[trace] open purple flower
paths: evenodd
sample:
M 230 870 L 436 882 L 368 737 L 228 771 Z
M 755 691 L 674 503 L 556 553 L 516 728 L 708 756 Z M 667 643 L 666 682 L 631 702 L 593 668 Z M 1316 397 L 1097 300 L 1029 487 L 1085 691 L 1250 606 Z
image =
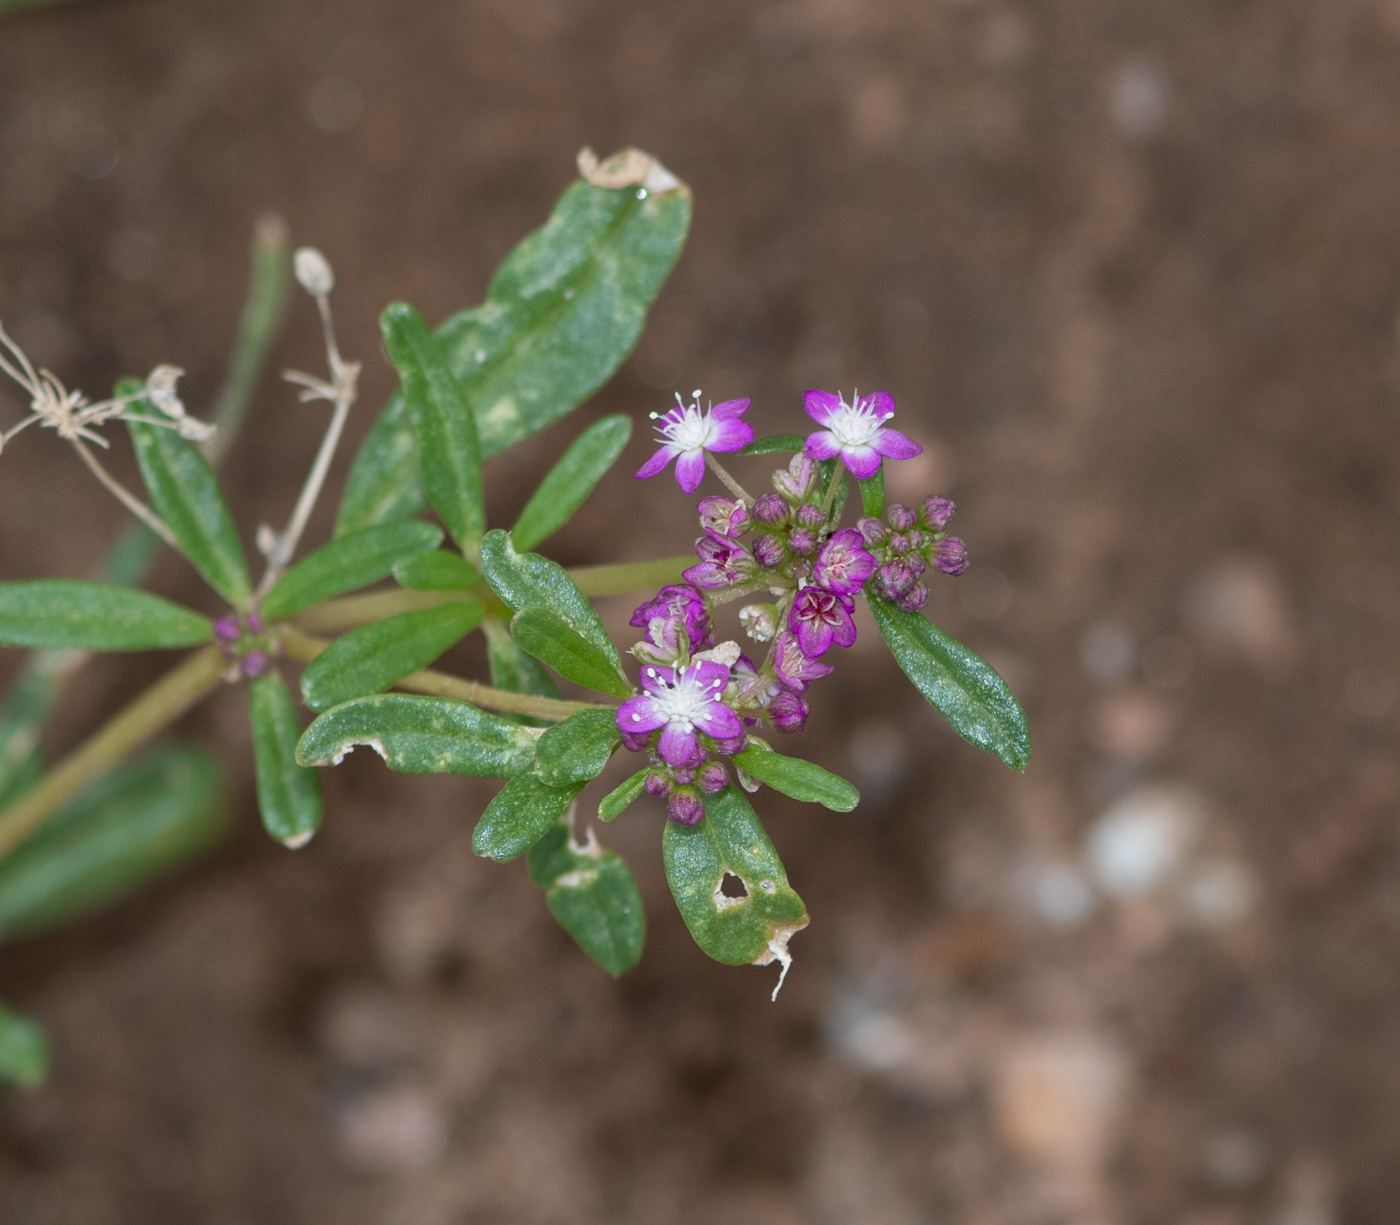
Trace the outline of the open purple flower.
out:
M 689 495 L 701 485 L 705 468 L 704 451 L 729 452 L 738 450 L 754 440 L 753 428 L 739 419 L 751 403 L 748 398 L 726 401 L 705 410 L 699 407 L 699 391 L 695 391 L 693 404 L 685 405 L 677 392 L 677 407 L 662 415 L 650 414 L 659 424 L 655 427 L 663 440 L 661 448 L 635 473 L 636 479 L 646 479 L 662 471 L 672 459 L 676 459 L 676 476 L 681 489 Z
M 748 527 L 748 510 L 742 502 L 720 496 L 710 496 L 700 500 L 697 506 L 701 525 L 708 533 L 731 538 L 738 538 Z
M 922 453 L 922 448 L 901 432 L 885 427 L 884 422 L 894 414 L 894 401 L 888 392 L 878 391 L 866 397 L 856 396 L 854 405 L 847 404 L 840 395 L 820 390 L 808 390 L 805 394 L 805 410 L 823 429 L 808 435 L 803 454 L 819 460 L 831 459 L 839 455 L 847 469 L 858 479 L 870 478 L 878 471 L 883 457 L 894 459 L 912 458 Z
M 774 671 L 779 679 L 792 690 L 799 693 L 805 691 L 810 682 L 828 675 L 834 670 L 831 665 L 822 663 L 816 658 L 805 653 L 796 635 L 787 629 L 778 634 L 772 654 Z
M 859 590 L 865 581 L 874 571 L 877 565 L 875 557 L 863 547 L 864 539 L 859 531 L 853 528 L 844 528 L 833 533 L 823 546 L 815 564 L 813 576 L 817 584 L 829 591 L 842 595 L 849 595 Z
M 850 597 L 838 595 L 816 587 L 806 587 L 799 593 L 789 614 L 789 629 L 795 636 L 803 654 L 814 659 L 826 652 L 833 643 L 842 647 L 852 646 L 856 639 L 856 629 L 849 604 Z
M 726 587 L 757 572 L 757 565 L 748 550 L 732 539 L 709 532 L 696 543 L 696 553 L 701 559 L 700 563 L 682 572 L 687 582 L 698 588 L 710 590 Z
M 704 762 L 705 752 L 698 739 L 698 732 L 718 740 L 743 740 L 744 731 L 741 720 L 719 699 L 730 679 L 730 667 L 708 660 L 693 663 L 679 675 L 675 669 L 647 666 L 641 670 L 641 683 L 645 692 L 623 703 L 616 716 L 619 731 L 634 734 L 662 730 L 658 748 L 661 757 L 672 767 L 697 767 Z
M 660 589 L 654 597 L 636 609 L 629 621 L 630 625 L 644 629 L 653 643 L 658 647 L 675 650 L 678 645 L 676 640 L 677 630 L 684 629 L 691 650 L 700 650 L 712 644 L 712 638 L 709 614 L 700 591 L 688 584 L 670 584 Z

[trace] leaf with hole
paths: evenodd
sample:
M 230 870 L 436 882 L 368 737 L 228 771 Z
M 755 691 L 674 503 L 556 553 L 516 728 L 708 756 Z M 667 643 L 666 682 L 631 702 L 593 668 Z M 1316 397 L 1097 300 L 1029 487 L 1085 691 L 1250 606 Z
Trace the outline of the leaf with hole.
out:
M 819 804 L 835 812 L 850 812 L 859 802 L 859 793 L 853 785 L 815 763 L 800 758 L 785 756 L 751 741 L 747 747 L 733 758 L 735 763 L 751 777 L 781 793 L 795 799 Z
M 128 651 L 176 648 L 202 644 L 213 640 L 212 623 L 198 613 L 145 592 L 79 580 L 49 579 L 0 584 L 0 646 L 68 648 L 102 651 Z
M 293 849 L 306 845 L 319 827 L 322 814 L 321 782 L 315 770 L 297 764 L 294 753 L 301 733 L 294 702 L 280 676 L 274 670 L 253 680 L 249 687 L 249 707 L 253 741 L 257 795 L 263 826 L 271 837 Z
M 899 665 L 923 695 L 965 740 L 1000 757 L 1012 770 L 1024 770 L 1032 754 L 1029 732 L 1023 711 L 1004 681 L 987 663 L 967 647 L 944 634 L 921 614 L 904 612 L 882 600 L 869 600 L 877 625 Z
M 574 442 L 546 476 L 522 511 L 510 533 L 517 551 L 527 552 L 535 549 L 569 520 L 620 456 L 630 437 L 632 426 L 630 418 L 622 414 L 603 418 L 586 429 Z
M 323 601 L 368 585 L 386 577 L 402 561 L 423 555 L 431 556 L 442 538 L 442 530 L 431 524 L 410 520 L 377 525 L 335 539 L 310 554 L 283 575 L 263 602 L 262 611 L 265 618 L 272 620 L 290 616 Z

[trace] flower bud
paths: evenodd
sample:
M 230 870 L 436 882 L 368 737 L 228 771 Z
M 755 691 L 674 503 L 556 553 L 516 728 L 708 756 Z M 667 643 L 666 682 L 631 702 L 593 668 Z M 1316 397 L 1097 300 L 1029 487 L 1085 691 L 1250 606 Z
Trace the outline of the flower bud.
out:
M 901 504 L 896 503 L 889 506 L 886 510 L 886 521 L 890 527 L 897 531 L 907 531 L 917 526 L 918 516 L 913 510 Z
M 969 563 L 967 549 L 963 541 L 955 537 L 947 537 L 934 544 L 930 560 L 943 573 L 954 576 L 962 574 L 967 568 Z
M 877 597 L 890 601 L 897 601 L 905 596 L 915 585 L 916 580 L 909 565 L 900 559 L 883 564 L 876 572 L 872 580 Z
M 776 605 L 771 604 L 752 604 L 740 609 L 739 618 L 741 626 L 748 637 L 757 642 L 767 642 L 772 640 L 778 630 Z
M 888 547 L 891 554 L 901 557 L 911 551 L 911 542 L 909 536 L 905 532 L 896 531 L 889 536 Z
M 725 537 L 738 537 L 745 529 L 748 513 L 743 503 L 732 499 L 718 496 L 710 496 L 700 500 L 697 508 L 699 512 L 701 525 L 706 530 Z
M 328 262 L 319 250 L 312 247 L 301 247 L 294 254 L 294 271 L 297 280 L 306 291 L 313 296 L 320 296 L 330 293 L 334 285 L 333 272 Z
M 241 672 L 245 677 L 254 678 L 264 675 L 271 670 L 272 662 L 267 652 L 260 650 L 253 650 L 244 655 L 240 663 Z
M 231 613 L 215 621 L 213 628 L 215 640 L 222 647 L 229 647 L 241 637 L 241 630 L 237 617 Z
M 781 539 L 775 535 L 766 534 L 757 537 L 753 542 L 752 551 L 754 559 L 765 569 L 774 570 L 783 563 L 787 556 L 787 551 Z
M 729 784 L 729 773 L 720 762 L 710 761 L 698 773 L 698 785 L 703 794 L 714 795 L 723 790 Z
M 887 528 L 879 519 L 872 517 L 866 517 L 858 520 L 857 527 L 867 544 L 872 547 L 881 546 L 885 541 L 888 534 Z
M 825 524 L 826 516 L 821 507 L 810 503 L 805 503 L 797 509 L 795 517 L 797 524 L 803 527 L 811 529 L 819 528 Z
M 637 733 L 622 731 L 621 736 L 623 746 L 630 752 L 640 752 L 650 748 L 654 738 L 653 733 Z
M 955 511 L 955 503 L 949 499 L 938 496 L 931 496 L 925 499 L 922 508 L 922 521 L 928 528 L 939 531 L 943 530 L 947 525 Z
M 801 556 L 809 556 L 816 552 L 818 541 L 816 532 L 810 528 L 796 527 L 790 531 L 788 543 L 793 552 Z
M 670 780 L 663 771 L 653 770 L 646 775 L 643 786 L 647 794 L 657 797 L 667 796 L 671 789 Z
M 700 797 L 693 790 L 681 789 L 673 792 L 668 801 L 668 816 L 671 821 L 683 827 L 696 826 L 704 817 L 704 808 Z
M 907 612 L 919 612 L 929 601 L 929 589 L 921 583 L 912 588 L 905 596 L 898 601 L 898 607 Z
M 805 497 L 812 484 L 815 471 L 813 461 L 803 453 L 797 453 L 790 462 L 787 470 L 777 470 L 773 476 L 773 484 L 776 491 L 793 504 L 801 502 Z
M 785 691 L 774 696 L 768 707 L 767 715 L 775 730 L 784 733 L 793 733 L 802 731 L 810 711 L 809 705 L 803 698 L 792 692 Z
M 768 526 L 780 526 L 786 523 L 789 513 L 789 508 L 785 500 L 778 493 L 770 492 L 759 496 L 752 509 L 752 516 L 759 522 Z

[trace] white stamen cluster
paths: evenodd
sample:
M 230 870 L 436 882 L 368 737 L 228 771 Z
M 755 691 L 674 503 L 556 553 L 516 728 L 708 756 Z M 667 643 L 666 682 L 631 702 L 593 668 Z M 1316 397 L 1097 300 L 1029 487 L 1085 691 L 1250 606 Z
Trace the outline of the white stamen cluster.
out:
M 842 447 L 858 448 L 871 445 L 886 419 L 894 414 L 888 412 L 881 416 L 876 414 L 868 401 L 863 405 L 857 393 L 853 397 L 855 404 L 849 404 L 842 398 L 839 407 L 830 414 L 826 427 Z
M 693 401 L 689 406 L 682 401 L 680 394 L 676 393 L 677 407 L 663 416 L 652 412 L 649 417 L 662 423 L 655 428 L 665 442 L 684 451 L 701 451 L 711 439 L 714 431 L 714 425 L 707 410 L 702 410 L 700 406 L 701 389 L 697 389 L 692 393 Z

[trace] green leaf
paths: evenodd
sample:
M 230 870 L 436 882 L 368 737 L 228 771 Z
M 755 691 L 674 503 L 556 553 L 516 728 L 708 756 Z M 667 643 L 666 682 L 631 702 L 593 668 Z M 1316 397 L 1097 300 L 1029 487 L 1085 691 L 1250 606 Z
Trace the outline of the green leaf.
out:
M 537 745 L 537 771 L 542 781 L 551 786 L 565 786 L 589 781 L 601 773 L 621 739 L 616 724 L 616 713 L 610 709 L 581 710 L 544 732 Z
M 794 453 L 803 451 L 806 440 L 802 435 L 784 433 L 758 438 L 737 452 L 741 456 L 761 456 L 779 453 Z
M 557 822 L 528 852 L 532 880 L 546 890 L 547 905 L 561 925 L 588 955 L 614 977 L 633 967 L 640 958 L 645 938 L 645 915 L 637 885 L 627 865 L 615 852 L 601 848 L 592 838 L 583 847 L 574 842 L 568 821 Z
M 380 523 L 415 516 L 428 506 L 421 479 L 418 443 L 411 415 L 401 394 L 396 393 L 374 424 L 356 456 L 346 483 L 338 513 L 335 531 L 336 537 Z M 443 328 L 437 334 L 442 338 Z
M 238 534 L 213 471 L 197 447 L 170 428 L 128 420 L 127 424 L 153 509 L 172 531 L 184 554 L 206 582 L 235 607 L 245 611 L 251 603 L 250 581 Z M 118 384 L 118 394 L 131 394 L 140 390 L 141 384 L 132 379 Z M 160 415 L 147 399 L 137 402 L 143 414 L 156 418 Z
M 872 477 L 864 479 L 857 478 L 857 483 L 860 489 L 864 514 L 871 517 L 878 517 L 884 514 L 885 497 L 883 466 Z
M 473 832 L 472 847 L 475 854 L 501 862 L 512 860 L 522 854 L 543 837 L 553 823 L 566 811 L 584 784 L 572 784 L 566 787 L 550 787 L 532 772 L 522 772 L 509 780 L 487 807 Z
M 697 944 L 712 958 L 728 964 L 768 964 L 776 960 L 788 964 L 787 940 L 810 921 L 800 897 L 790 888 L 782 865 L 748 800 L 732 785 L 715 796 L 704 798 L 706 816 L 698 825 L 687 828 L 666 820 L 662 845 L 667 879 L 683 918 Z M 723 888 L 726 876 L 737 877 L 743 886 L 743 896 L 730 896 Z
M 607 656 L 575 632 L 563 618 L 543 607 L 528 607 L 515 614 L 510 625 L 511 634 L 517 643 L 531 655 L 567 678 L 596 691 L 626 698 L 632 690 Z
M 679 255 L 690 222 L 690 190 L 681 184 L 666 189 L 604 188 L 580 180 L 565 190 L 547 224 L 520 243 L 495 273 L 484 305 L 452 316 L 437 331 L 449 364 L 476 416 L 483 460 L 563 416 L 604 383 L 636 344 L 647 311 Z M 405 461 L 405 452 L 417 450 L 412 425 L 398 396 L 388 405 L 357 457 L 348 482 L 336 531 L 343 532 L 396 515 L 412 514 L 421 503 L 416 465 Z
M 941 632 L 920 614 L 905 612 L 874 598 L 869 603 L 878 626 L 900 667 L 925 697 L 965 740 L 1000 757 L 1012 770 L 1024 770 L 1031 756 L 1030 735 L 1023 711 L 1005 683 L 987 663 L 969 649 Z
M 410 520 L 378 525 L 345 535 L 319 548 L 289 570 L 276 584 L 263 603 L 262 614 L 270 620 L 292 615 L 322 601 L 365 586 L 384 578 L 402 561 L 435 549 L 442 538 L 442 531 L 431 524 Z
M 734 762 L 753 778 L 794 799 L 817 803 L 835 812 L 850 812 L 859 802 L 859 792 L 852 784 L 812 762 L 800 758 L 785 756 L 751 741 L 745 749 L 734 757 Z
M 450 367 L 442 346 L 413 306 L 394 302 L 381 314 L 381 329 L 390 357 L 401 378 L 401 391 L 410 409 L 418 439 L 423 481 L 429 500 L 459 546 L 472 551 L 487 528 L 476 419 Z
M 406 558 L 393 566 L 393 575 L 400 586 L 412 590 L 468 590 L 480 581 L 479 571 L 457 553 L 437 550 Z
M 0 1005 L 0 1081 L 11 1083 L 23 1088 L 33 1088 L 43 1083 L 49 1072 L 50 1054 L 47 1038 L 40 1026 L 28 1018 Z
M 642 794 L 649 768 L 643 768 L 631 776 L 601 800 L 598 807 L 598 818 L 603 821 L 611 821 L 621 814 L 630 804 Z
M 620 657 L 596 612 L 564 569 L 556 563 L 537 554 L 517 552 L 508 533 L 496 530 L 487 534 L 482 543 L 482 568 L 488 583 L 500 598 L 515 612 L 530 607 L 544 608 L 560 616 L 574 632 L 600 650 L 620 673 Z
M 183 647 L 209 642 L 212 638 L 212 624 L 202 615 L 147 593 L 78 580 L 50 579 L 0 584 L 0 646 L 72 648 L 105 651 L 127 651 Z
M 297 747 L 296 760 L 303 765 L 338 764 L 356 745 L 372 747 L 393 771 L 415 774 L 445 773 L 506 779 L 530 768 L 534 760 L 536 734 L 514 723 L 466 703 L 446 698 L 388 694 L 349 701 L 318 717 L 307 729 Z
M 174 744 L 113 770 L 83 791 L 0 864 L 0 931 L 6 938 L 36 934 L 88 913 L 131 892 L 211 847 L 226 831 L 222 768 L 216 756 L 197 746 Z
M 311 710 L 322 711 L 346 701 L 382 691 L 412 673 L 425 668 L 479 625 L 485 613 L 480 601 L 465 598 L 425 609 L 398 614 L 355 630 L 334 641 L 308 664 L 301 677 L 302 698 Z
M 511 530 L 512 539 L 517 550 L 524 552 L 533 550 L 568 521 L 619 457 L 631 435 L 632 423 L 627 416 L 617 415 L 600 419 L 580 435 L 546 476 L 525 507 Z
M 275 839 L 293 849 L 306 845 L 319 827 L 323 813 L 320 780 L 315 770 L 296 764 L 295 753 L 301 732 L 293 700 L 280 676 L 274 671 L 253 680 L 249 687 L 249 706 L 255 761 L 258 802 L 264 828 Z
M 543 666 L 526 652 L 511 638 L 507 629 L 497 618 L 488 617 L 484 626 L 488 647 L 488 661 L 492 685 L 507 691 L 554 698 L 561 697 L 559 688 Z M 511 714 L 502 716 L 531 727 L 550 727 L 551 722 L 527 716 Z

